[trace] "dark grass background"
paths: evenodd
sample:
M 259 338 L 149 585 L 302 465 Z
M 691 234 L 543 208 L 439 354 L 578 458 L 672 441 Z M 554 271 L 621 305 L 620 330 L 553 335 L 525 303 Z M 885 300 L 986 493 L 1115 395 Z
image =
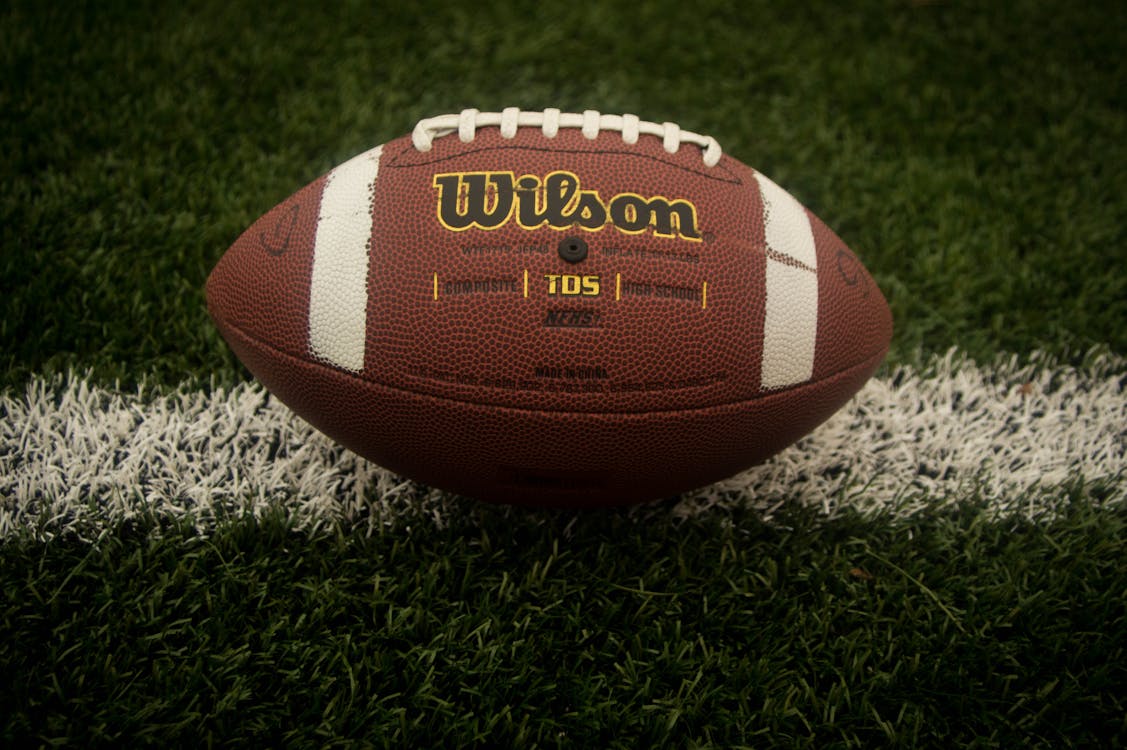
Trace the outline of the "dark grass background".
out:
M 211 266 L 244 227 L 289 193 L 353 154 L 410 130 L 417 119 L 470 106 L 629 112 L 716 136 L 724 148 L 794 192 L 858 251 L 889 299 L 897 324 L 890 360 L 909 363 L 956 345 L 978 359 L 1041 349 L 1075 362 L 1093 345 L 1127 353 L 1127 115 L 1127 7 L 1120 3 L 775 3 L 663 2 L 640 4 L 280 4 L 4 4 L 0 15 L 0 384 L 17 389 L 32 375 L 88 367 L 100 383 L 246 377 L 207 319 L 201 287 Z M 1044 746 L 1127 743 L 1127 552 L 1124 511 L 1099 507 L 1107 489 L 1080 484 L 1057 491 L 1067 512 L 1051 523 L 988 520 L 978 500 L 910 521 L 849 518 L 827 522 L 787 509 L 769 526 L 743 512 L 720 512 L 685 521 L 652 515 L 520 513 L 458 501 L 442 529 L 419 517 L 375 536 L 294 533 L 280 519 L 234 520 L 206 538 L 156 520 L 111 530 L 95 544 L 13 538 L 0 545 L 0 743 L 458 746 Z
M 1127 186 L 1127 132 L 1124 125 L 1127 5 L 1038 2 L 972 5 L 870 1 L 847 10 L 836 4 L 669 2 L 585 5 L 522 3 L 496 7 L 424 2 L 372 10 L 368 5 L 224 3 L 186 8 L 63 4 L 7 9 L 0 28 L 3 71 L 0 188 L 0 271 L 8 292 L 0 297 L 0 377 L 15 385 L 32 373 L 76 365 L 128 381 L 143 373 L 173 383 L 195 373 L 239 373 L 205 315 L 201 287 L 211 265 L 243 228 L 286 195 L 351 155 L 410 130 L 419 118 L 468 106 L 622 110 L 716 136 L 727 151 L 769 175 L 804 201 L 857 250 L 889 297 L 897 323 L 893 359 L 959 345 L 976 357 L 1041 348 L 1073 357 L 1097 343 L 1127 352 L 1124 209 Z

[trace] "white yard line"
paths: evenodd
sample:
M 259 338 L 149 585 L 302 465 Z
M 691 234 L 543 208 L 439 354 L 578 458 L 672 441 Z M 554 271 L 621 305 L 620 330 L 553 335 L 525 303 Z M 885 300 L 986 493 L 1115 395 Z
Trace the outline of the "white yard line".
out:
M 26 527 L 47 538 L 71 528 L 86 536 L 109 523 L 149 515 L 184 519 L 204 531 L 219 517 L 283 508 L 302 528 L 346 521 L 368 528 L 419 510 L 440 522 L 449 500 L 438 493 L 421 493 L 416 486 L 342 449 L 304 423 L 254 383 L 208 393 L 188 385 L 156 398 L 115 391 L 76 377 L 31 381 L 23 392 L 0 394 L 0 538 Z M 1080 479 L 1110 486 L 1105 503 L 1127 499 L 1127 363 L 1117 357 L 1096 357 L 1084 368 L 1055 367 L 1036 357 L 1027 365 L 1010 356 L 987 366 L 961 360 L 953 351 L 921 372 L 905 368 L 871 381 L 843 410 L 808 437 L 758 468 L 685 496 L 672 512 L 689 516 L 717 506 L 748 504 L 768 515 L 784 501 L 812 506 L 831 517 L 849 506 L 865 512 L 904 515 L 974 496 L 1001 514 L 1015 512 L 1034 519 L 1052 512 L 1064 495 L 1058 488 Z

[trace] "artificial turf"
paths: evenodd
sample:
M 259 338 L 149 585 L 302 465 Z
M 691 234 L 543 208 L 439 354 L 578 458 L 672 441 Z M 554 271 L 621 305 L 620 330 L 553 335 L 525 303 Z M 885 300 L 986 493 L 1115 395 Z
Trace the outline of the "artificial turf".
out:
M 988 519 L 972 504 L 906 522 L 845 516 L 829 522 L 807 513 L 786 513 L 770 525 L 740 514 L 683 522 L 654 518 L 643 525 L 621 513 L 524 513 L 467 504 L 447 525 L 406 524 L 375 535 L 294 533 L 278 518 L 233 521 L 209 537 L 140 525 L 108 534 L 97 543 L 6 544 L 0 548 L 3 593 L 0 689 L 7 711 L 0 736 L 15 744 L 210 742 L 259 746 L 724 747 L 936 746 L 1029 747 L 1093 746 L 1127 740 L 1127 569 L 1123 564 L 1127 510 L 1098 509 L 1078 497 L 1054 523 Z
M 623 111 L 715 136 L 727 152 L 763 171 L 809 206 L 857 251 L 889 299 L 896 322 L 891 361 L 908 363 L 955 346 L 979 361 L 1042 350 L 1077 363 L 1092 346 L 1127 353 L 1127 87 L 1127 6 L 1117 3 L 867 1 L 863 3 L 682 2 L 574 4 L 280 4 L 7 3 L 0 14 L 0 387 L 19 388 L 31 377 L 76 367 L 102 383 L 232 383 L 247 376 L 207 320 L 202 289 L 208 270 L 243 228 L 286 195 L 351 155 L 410 130 L 418 118 L 469 107 Z M 111 528 L 94 541 L 17 534 L 0 541 L 0 743 L 13 746 L 90 745 L 749 747 L 913 746 L 1050 747 L 1127 744 L 1127 553 L 1124 506 L 1104 503 L 1108 489 L 1078 483 L 1052 491 L 1066 510 L 1053 520 L 996 519 L 972 489 L 955 508 L 907 518 L 843 516 L 830 520 L 786 506 L 769 522 L 737 509 L 682 518 L 660 512 L 530 513 L 456 501 L 443 519 L 408 516 L 370 536 L 349 528 L 296 533 L 279 517 L 235 518 L 204 535 L 159 518 Z
M 1123 112 L 1127 63 L 1121 52 L 1127 13 L 1120 5 L 1029 2 L 984 7 L 957 3 L 868 2 L 846 11 L 836 4 L 668 3 L 553 6 L 530 2 L 478 7 L 416 2 L 409 8 L 322 4 L 272 6 L 227 1 L 204 6 L 12 5 L 0 16 L 1 187 L 0 384 L 17 385 L 32 374 L 78 366 L 106 379 L 179 381 L 190 375 L 240 377 L 241 371 L 207 320 L 201 291 L 208 270 L 243 228 L 289 193 L 353 154 L 409 131 L 419 118 L 471 106 L 623 110 L 715 136 L 729 153 L 761 170 L 812 208 L 857 251 L 889 298 L 896 322 L 893 360 L 958 346 L 977 359 L 1038 348 L 1075 358 L 1094 345 L 1127 352 L 1127 275 L 1116 271 L 1127 258 L 1127 141 Z

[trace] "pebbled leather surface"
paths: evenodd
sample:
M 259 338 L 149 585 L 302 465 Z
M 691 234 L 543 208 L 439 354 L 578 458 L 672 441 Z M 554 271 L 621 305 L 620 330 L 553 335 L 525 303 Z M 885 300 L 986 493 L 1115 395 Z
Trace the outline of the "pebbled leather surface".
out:
M 455 135 L 437 139 L 431 152 L 416 152 L 407 136 L 384 145 L 374 186 L 367 285 L 366 336 L 362 370 L 350 374 L 310 356 L 308 321 L 310 277 L 320 197 L 326 178 L 319 178 L 267 213 L 235 242 L 208 279 L 208 306 L 222 333 L 248 368 L 288 405 L 324 432 L 382 465 L 431 484 L 483 498 L 534 504 L 608 504 L 663 496 L 721 479 L 768 457 L 823 421 L 862 385 L 883 358 L 891 336 L 891 317 L 881 292 L 856 257 L 830 229 L 808 212 L 817 258 L 817 326 L 812 380 L 778 391 L 761 388 L 767 255 L 761 199 L 753 170 L 726 155 L 715 168 L 704 167 L 699 149 L 687 145 L 668 155 L 656 137 L 644 136 L 632 147 L 611 131 L 590 140 L 570 129 L 547 141 L 538 129 L 519 129 L 514 139 L 503 139 L 496 129 L 483 129 L 466 145 Z M 659 236 L 650 229 L 628 234 L 609 224 L 595 230 L 575 226 L 523 228 L 514 217 L 497 228 L 451 231 L 438 220 L 436 174 L 506 172 L 543 178 L 560 169 L 577 176 L 582 190 L 596 190 L 604 203 L 621 194 L 692 202 L 701 239 Z M 598 296 L 549 294 L 550 276 L 597 277 Z M 587 259 L 571 264 L 559 256 L 559 242 L 576 236 L 588 245 Z
M 383 385 L 285 354 L 221 321 L 226 337 L 238 356 L 285 404 L 300 404 L 302 417 L 343 445 L 385 467 L 427 484 L 487 501 L 536 506 L 598 507 L 627 504 L 669 496 L 721 480 L 763 460 L 803 436 L 837 410 L 873 373 L 885 355 L 884 350 L 824 381 L 738 403 L 684 410 L 597 414 L 504 408 L 443 399 Z M 795 400 L 803 402 L 803 410 L 794 411 Z

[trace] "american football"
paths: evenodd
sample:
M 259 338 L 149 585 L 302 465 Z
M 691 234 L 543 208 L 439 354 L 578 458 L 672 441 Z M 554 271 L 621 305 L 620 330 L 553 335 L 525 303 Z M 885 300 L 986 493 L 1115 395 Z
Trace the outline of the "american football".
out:
M 856 256 L 827 226 L 771 180 L 723 152 L 716 139 L 633 116 L 509 109 L 495 114 L 473 110 L 421 120 L 412 133 L 360 154 L 304 187 L 253 223 L 221 258 L 207 281 L 208 309 L 223 336 L 246 367 L 296 413 L 349 449 L 408 478 L 482 500 L 546 506 L 609 506 L 665 497 L 713 483 L 761 462 L 807 433 L 841 407 L 875 371 L 887 352 L 893 326 L 886 300 Z

